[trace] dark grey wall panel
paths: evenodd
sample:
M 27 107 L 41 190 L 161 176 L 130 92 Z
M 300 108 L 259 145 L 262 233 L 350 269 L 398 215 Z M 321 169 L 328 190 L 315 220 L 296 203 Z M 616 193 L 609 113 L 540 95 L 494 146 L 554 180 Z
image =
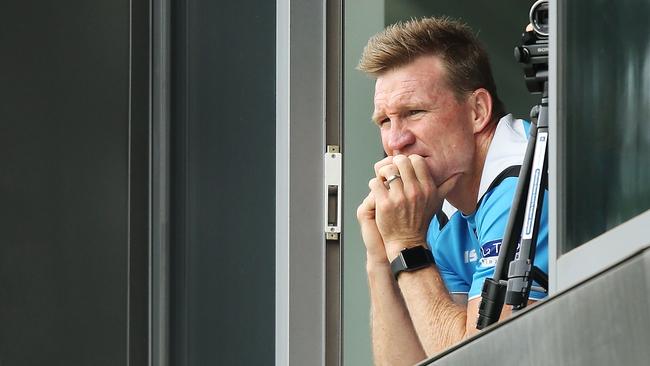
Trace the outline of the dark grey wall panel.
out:
M 72 0 L 63 2 L 38 2 L 3 1 L 0 7 L 0 43 L 4 49 L 0 60 L 0 364 L 4 366 L 29 365 L 125 365 L 129 356 L 135 365 L 146 359 L 146 348 L 133 347 L 138 342 L 146 344 L 147 268 L 148 50 L 147 2 L 134 2 L 139 10 L 131 14 L 131 2 L 110 0 L 86 1 Z M 133 18 L 133 31 L 145 36 L 143 45 L 133 55 L 131 64 L 139 66 L 130 73 L 130 22 Z M 140 286 L 129 296 L 129 285 Z M 131 174 L 129 164 L 140 171 Z M 137 158 L 129 151 L 141 154 Z
M 525 313 L 437 360 L 428 364 L 435 365 L 581 365 L 603 366 L 618 365 L 647 365 L 650 354 L 648 343 L 650 330 L 650 248 L 646 250 L 581 285 L 567 291 L 531 309 Z
M 173 138 L 173 177 L 172 230 L 174 234 L 172 261 L 172 359 L 176 365 L 226 365 L 271 364 L 274 358 L 275 286 L 275 219 L 275 2 L 264 1 L 242 2 L 199 1 L 178 1 L 174 7 L 173 70 L 174 79 L 172 132 Z

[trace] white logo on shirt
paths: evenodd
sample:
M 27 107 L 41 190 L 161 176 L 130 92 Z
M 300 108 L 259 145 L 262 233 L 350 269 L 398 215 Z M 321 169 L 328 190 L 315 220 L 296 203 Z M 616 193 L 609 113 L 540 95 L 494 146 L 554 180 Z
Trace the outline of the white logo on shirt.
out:
M 501 244 L 501 239 L 490 241 L 481 246 L 482 255 L 481 262 L 481 267 L 491 267 L 496 265 L 498 258 L 500 250 Z
M 476 262 L 478 258 L 477 255 L 476 250 L 474 249 L 467 251 L 464 252 L 464 262 L 467 263 Z

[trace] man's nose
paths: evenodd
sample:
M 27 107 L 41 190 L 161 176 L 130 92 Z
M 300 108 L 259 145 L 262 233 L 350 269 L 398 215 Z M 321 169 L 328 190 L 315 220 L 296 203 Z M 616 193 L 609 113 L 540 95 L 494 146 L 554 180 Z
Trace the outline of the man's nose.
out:
M 415 137 L 413 133 L 404 124 L 400 123 L 392 123 L 389 133 L 387 146 L 390 150 L 390 154 L 395 155 L 401 153 L 407 147 L 415 142 Z

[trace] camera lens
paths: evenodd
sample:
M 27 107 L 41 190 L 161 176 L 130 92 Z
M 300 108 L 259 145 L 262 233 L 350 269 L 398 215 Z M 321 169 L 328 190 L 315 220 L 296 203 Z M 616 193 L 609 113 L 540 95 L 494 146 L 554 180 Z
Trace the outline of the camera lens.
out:
M 540 36 L 544 37 L 548 37 L 549 33 L 548 15 L 549 11 L 548 12 L 549 7 L 548 0 L 538 0 L 532 5 L 530 10 L 529 19 L 534 31 Z

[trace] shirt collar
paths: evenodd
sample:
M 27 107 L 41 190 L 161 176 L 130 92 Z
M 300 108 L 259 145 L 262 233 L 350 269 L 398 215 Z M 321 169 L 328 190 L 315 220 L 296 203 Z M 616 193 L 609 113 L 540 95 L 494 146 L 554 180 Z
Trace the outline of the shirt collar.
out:
M 519 119 L 515 119 L 509 114 L 500 119 L 497 125 L 495 133 L 488 149 L 479 187 L 478 195 L 476 199 L 477 203 L 486 192 L 492 182 L 502 171 L 511 166 L 522 164 L 528 141 L 525 126 L 529 122 Z

